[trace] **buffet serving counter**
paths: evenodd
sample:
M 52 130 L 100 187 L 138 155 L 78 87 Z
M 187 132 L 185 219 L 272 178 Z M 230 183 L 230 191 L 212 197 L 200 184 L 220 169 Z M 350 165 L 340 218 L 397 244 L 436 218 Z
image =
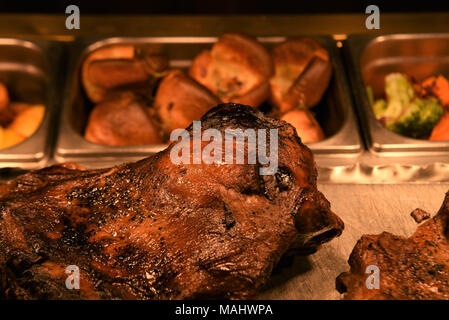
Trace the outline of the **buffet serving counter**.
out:
M 423 36 L 435 42 L 445 41 L 448 19 L 447 13 L 417 14 L 382 14 L 382 26 L 379 32 L 365 29 L 365 15 L 350 14 L 340 15 L 176 16 L 95 16 L 83 15 L 81 30 L 66 30 L 63 16 L 2 14 L 0 18 L 0 36 L 42 41 L 57 40 L 58 50 L 50 52 L 63 60 L 60 69 L 54 57 L 46 55 L 53 69 L 57 69 L 59 80 L 50 87 L 57 93 L 51 101 L 57 107 L 48 109 L 56 122 L 44 131 L 51 136 L 46 147 L 31 164 L 29 158 L 36 158 L 36 153 L 30 150 L 23 162 L 13 160 L 11 155 L 3 154 L 2 168 L 35 168 L 58 162 L 77 161 L 89 168 L 106 166 L 124 161 L 136 160 L 154 151 L 160 150 L 165 146 L 111 147 L 98 145 L 87 141 L 82 137 L 87 115 L 80 103 L 86 105 L 86 101 L 80 101 L 79 68 L 87 47 L 97 49 L 103 45 L 130 43 L 149 43 L 161 47 L 172 56 L 171 66 L 187 68 L 196 54 L 216 41 L 216 37 L 227 31 L 243 32 L 257 37 L 270 46 L 286 38 L 302 35 L 319 37 L 329 51 L 333 62 L 333 80 L 322 103 L 316 107 L 317 119 L 326 132 L 327 140 L 309 144 L 316 156 L 321 182 L 350 183 L 392 183 L 438 181 L 448 181 L 449 171 L 446 160 L 445 143 L 420 141 L 405 138 L 384 129 L 368 110 L 369 106 L 364 88 L 366 84 L 360 69 L 365 70 L 361 60 L 367 45 L 373 52 L 375 42 L 379 45 L 380 41 L 395 44 L 401 36 L 387 35 L 401 33 L 408 37 L 421 38 L 416 33 L 427 33 Z M 374 65 L 382 59 L 391 65 L 391 57 L 375 57 Z M 420 60 L 419 53 L 407 52 L 411 59 Z M 445 61 L 444 48 L 440 46 L 440 61 Z M 393 50 L 383 52 L 397 56 L 396 61 L 402 60 Z M 425 152 L 415 152 L 418 146 L 424 146 Z M 68 118 L 74 113 L 76 120 Z M 36 142 L 27 141 L 37 147 Z
M 435 55 L 426 51 L 432 62 L 439 58 L 441 68 L 447 71 L 449 53 L 448 48 L 449 13 L 382 14 L 380 33 L 365 29 L 365 15 L 208 16 L 82 16 L 80 30 L 71 31 L 64 28 L 64 16 L 0 14 L 0 74 L 4 56 L 2 52 L 6 38 L 15 39 L 14 46 L 30 51 L 29 65 L 40 73 L 27 75 L 40 84 L 42 77 L 47 77 L 51 95 L 47 103 L 49 114 L 39 132 L 26 143 L 36 147 L 47 140 L 45 155 L 28 148 L 29 159 L 12 159 L 7 151 L 0 152 L 0 166 L 4 167 L 2 179 L 6 180 L 32 167 L 36 168 L 60 162 L 77 162 L 88 168 L 99 168 L 139 159 L 163 149 L 167 145 L 113 147 L 97 145 L 86 141 L 82 135 L 88 109 L 92 108 L 82 91 L 79 76 L 81 64 L 86 54 L 95 49 L 113 43 L 143 43 L 161 46 L 170 53 L 172 66 L 188 68 L 193 58 L 200 50 L 210 46 L 224 32 L 231 30 L 250 34 L 269 47 L 287 37 L 302 35 L 316 37 L 330 53 L 334 73 L 330 86 L 325 95 L 323 108 L 332 107 L 323 118 L 317 117 L 321 125 L 334 128 L 326 140 L 309 145 L 316 157 L 319 175 L 319 188 L 330 202 L 334 212 L 344 220 L 346 227 L 342 236 L 323 246 L 321 250 L 310 256 L 287 259 L 277 268 L 260 298 L 267 299 L 339 299 L 340 295 L 335 289 L 335 277 L 348 269 L 347 260 L 357 240 L 364 234 L 376 234 L 386 231 L 408 237 L 417 227 L 410 215 L 411 210 L 419 207 L 433 214 L 438 210 L 449 187 L 449 157 L 447 142 L 433 144 L 427 141 L 422 144 L 386 131 L 370 113 L 363 81 L 373 82 L 373 76 L 380 76 L 378 71 L 386 64 L 391 67 L 392 61 L 388 54 L 393 55 L 398 63 L 404 63 L 404 59 L 394 47 L 396 42 L 429 39 L 445 43 Z M 391 51 L 375 50 L 380 43 L 391 45 Z M 36 65 L 42 54 L 46 54 L 46 66 Z M 57 76 L 51 69 L 62 65 Z M 15 147 L 22 151 L 26 144 Z

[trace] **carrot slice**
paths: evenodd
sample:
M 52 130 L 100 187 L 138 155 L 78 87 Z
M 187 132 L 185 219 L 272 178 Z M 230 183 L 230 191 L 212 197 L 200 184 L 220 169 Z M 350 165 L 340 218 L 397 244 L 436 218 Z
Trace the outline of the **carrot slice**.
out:
M 435 94 L 439 97 L 443 105 L 448 106 L 449 106 L 449 81 L 444 77 L 440 75 L 437 79 L 436 81 L 436 85 L 434 90 Z
M 436 77 L 435 76 L 431 76 L 422 81 L 421 86 L 424 87 L 432 87 L 434 86 L 436 81 Z
M 440 75 L 437 77 L 432 76 L 424 80 L 421 84 L 420 88 L 414 88 L 421 92 L 421 94 L 426 94 L 427 91 L 431 93 L 440 99 L 442 104 L 449 107 L 449 82 L 444 76 Z
M 449 111 L 446 111 L 444 115 L 433 129 L 431 134 L 429 140 L 436 141 L 449 141 Z

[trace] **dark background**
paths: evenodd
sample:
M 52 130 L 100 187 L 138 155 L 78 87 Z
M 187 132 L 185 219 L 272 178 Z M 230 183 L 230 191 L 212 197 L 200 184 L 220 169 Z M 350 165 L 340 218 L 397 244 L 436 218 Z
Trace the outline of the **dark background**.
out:
M 149 0 L 101 1 L 92 0 L 86 1 L 50 1 L 38 0 L 27 2 L 19 0 L 0 0 L 0 12 L 7 13 L 56 13 L 63 14 L 67 6 L 71 4 L 78 5 L 81 13 L 100 14 L 274 14 L 327 13 L 364 13 L 366 7 L 370 4 L 378 5 L 381 12 L 430 12 L 449 11 L 449 0 L 444 1 L 428 0 L 415 1 L 411 0 L 405 1 L 358 1 L 320 0 L 268 1 L 262 0 L 256 1 L 234 0 L 227 1 L 203 0 L 182 1 L 178 0 L 163 0 L 153 1 Z

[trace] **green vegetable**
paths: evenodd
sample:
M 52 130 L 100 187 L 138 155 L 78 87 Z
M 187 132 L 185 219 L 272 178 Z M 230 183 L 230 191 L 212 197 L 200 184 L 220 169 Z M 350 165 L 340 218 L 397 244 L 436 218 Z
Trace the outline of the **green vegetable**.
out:
M 387 107 L 387 103 L 384 99 L 380 99 L 372 103 L 372 108 L 376 117 L 378 119 L 383 117 L 385 112 L 386 112 Z
M 403 113 L 395 122 L 386 125 L 387 128 L 399 134 L 418 139 L 427 139 L 435 126 L 439 121 L 443 115 L 444 111 L 442 106 L 438 104 L 438 100 L 432 97 L 425 100 L 416 97 L 406 108 Z
M 376 111 L 378 112 L 377 118 L 382 121 L 385 125 L 389 125 L 395 122 L 401 115 L 404 109 L 404 106 L 397 100 L 393 100 L 386 102 L 386 106 L 383 112 Z M 378 103 L 377 100 L 376 103 Z
M 392 131 L 405 136 L 420 139 L 424 139 L 428 138 L 433 128 L 439 121 L 443 115 L 444 111 L 436 98 L 431 97 L 424 99 L 416 97 L 413 87 L 405 75 L 398 73 L 393 73 L 386 76 L 385 89 L 387 100 L 381 99 L 377 100 L 372 103 L 372 108 L 376 118 Z
M 385 79 L 385 91 L 388 101 L 398 101 L 401 105 L 405 106 L 411 101 L 414 96 L 414 90 L 412 85 L 409 81 L 406 76 L 400 73 L 392 73 L 387 75 Z
M 372 106 L 374 103 L 374 96 L 373 91 L 371 86 L 367 86 L 366 89 L 368 97 L 369 102 Z

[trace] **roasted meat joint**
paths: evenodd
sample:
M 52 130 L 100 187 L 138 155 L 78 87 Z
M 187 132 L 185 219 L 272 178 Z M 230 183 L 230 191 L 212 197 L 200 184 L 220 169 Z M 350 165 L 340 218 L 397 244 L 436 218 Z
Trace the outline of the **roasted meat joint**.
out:
M 435 216 L 419 225 L 415 233 L 408 238 L 385 232 L 378 235 L 365 235 L 358 241 L 349 258 L 350 271 L 341 274 L 337 279 L 337 289 L 344 294 L 345 299 L 363 300 L 368 299 L 376 300 L 393 299 L 398 300 L 449 299 L 449 232 L 449 191 L 441 208 Z M 375 289 L 367 283 L 368 276 L 364 271 L 370 266 L 375 266 L 378 271 L 378 283 Z M 426 216 L 422 209 L 413 210 L 412 215 L 416 221 L 421 223 L 422 219 L 416 217 Z
M 260 161 L 253 164 L 185 163 L 175 164 L 170 160 L 170 152 L 177 142 L 173 142 L 164 150 L 138 162 L 122 164 L 108 169 L 86 170 L 74 164 L 58 165 L 30 172 L 0 186 L 0 297 L 6 299 L 175 299 L 216 298 L 236 299 L 254 298 L 269 278 L 273 269 L 284 254 L 314 252 L 324 243 L 340 235 L 344 227 L 342 220 L 331 211 L 330 204 L 316 188 L 317 172 L 312 153 L 301 141 L 293 127 L 286 122 L 269 117 L 252 107 L 229 103 L 216 106 L 201 118 L 202 130 L 213 128 L 223 133 L 228 128 L 253 129 L 274 129 L 278 131 L 278 168 L 274 175 L 259 174 Z M 68 266 L 79 267 L 79 290 L 69 290 L 66 285 Z M 201 140 L 201 147 L 205 148 L 208 144 Z M 192 125 L 186 131 L 192 133 Z

